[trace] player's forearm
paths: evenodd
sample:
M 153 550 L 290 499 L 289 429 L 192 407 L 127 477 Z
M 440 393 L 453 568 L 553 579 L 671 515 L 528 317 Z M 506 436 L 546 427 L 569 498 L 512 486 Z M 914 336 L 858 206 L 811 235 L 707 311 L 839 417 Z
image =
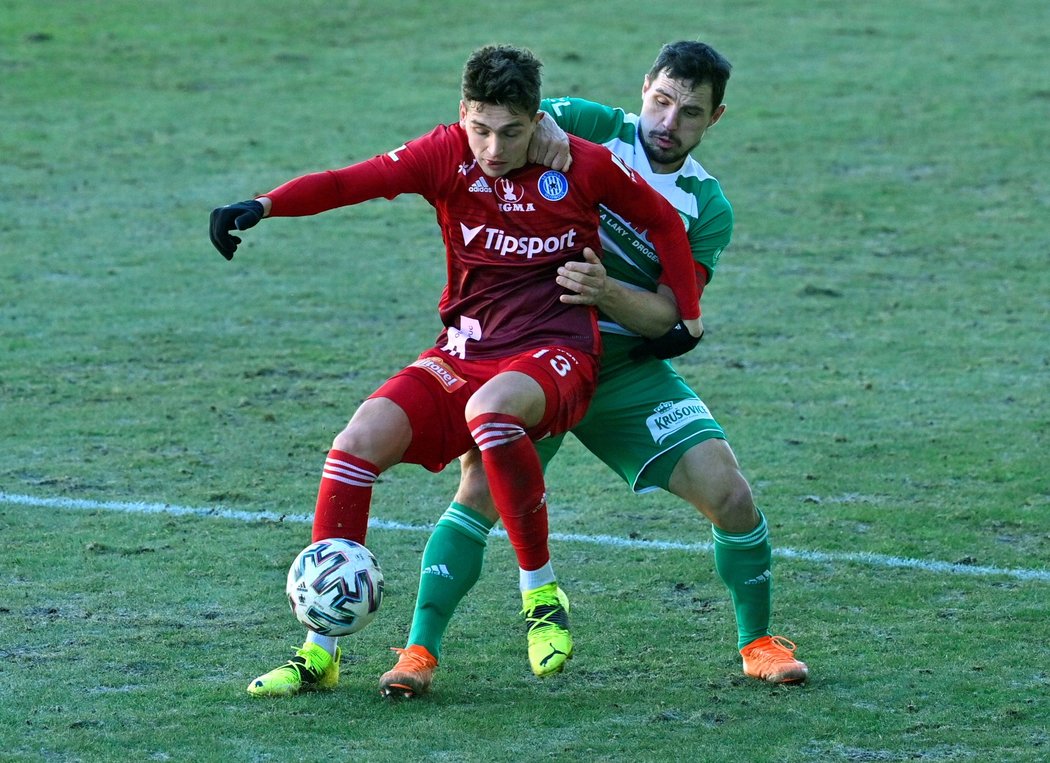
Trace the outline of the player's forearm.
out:
M 608 279 L 605 290 L 596 304 L 601 311 L 626 328 L 646 338 L 654 338 L 664 335 L 679 319 L 679 312 L 674 299 L 670 296 L 668 287 L 661 285 L 660 289 L 666 291 L 658 293 L 632 288 L 619 281 Z
M 679 217 L 667 203 L 664 214 L 663 228 L 649 228 L 653 244 L 658 253 L 663 270 L 662 287 L 666 287 L 673 295 L 680 318 L 686 325 L 694 336 L 699 336 L 700 331 L 699 316 L 700 287 L 696 277 L 696 264 L 693 259 L 684 228 L 679 224 Z
M 336 208 L 356 204 L 381 196 L 391 197 L 386 177 L 380 169 L 381 156 L 337 170 L 331 170 L 307 174 L 293 179 L 265 194 L 271 205 L 264 205 L 265 216 L 290 217 L 313 215 Z

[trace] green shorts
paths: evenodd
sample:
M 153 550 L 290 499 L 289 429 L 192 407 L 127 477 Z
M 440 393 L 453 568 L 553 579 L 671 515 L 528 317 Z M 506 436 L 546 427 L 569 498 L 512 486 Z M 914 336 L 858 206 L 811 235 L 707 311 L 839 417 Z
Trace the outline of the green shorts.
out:
M 672 471 L 684 453 L 693 446 L 708 439 L 726 439 L 724 432 L 701 399 L 667 361 L 651 358 L 644 361 L 632 361 L 627 356 L 627 351 L 638 343 L 637 339 L 603 333 L 603 351 L 597 389 L 585 417 L 571 431 L 582 444 L 618 474 L 638 493 L 667 488 Z M 562 435 L 538 441 L 536 445 L 544 467 L 553 459 L 563 440 Z

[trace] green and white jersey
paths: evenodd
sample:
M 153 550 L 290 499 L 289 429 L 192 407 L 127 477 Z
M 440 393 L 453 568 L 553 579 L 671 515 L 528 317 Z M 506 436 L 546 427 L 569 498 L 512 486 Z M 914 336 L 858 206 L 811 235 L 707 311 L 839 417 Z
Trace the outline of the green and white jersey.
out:
M 622 159 L 673 205 L 684 221 L 695 261 L 704 266 L 712 278 L 722 252 L 730 241 L 733 225 L 733 211 L 718 182 L 691 156 L 680 170 L 670 174 L 656 174 L 651 169 L 639 136 L 639 116 L 579 98 L 559 98 L 542 100 L 541 107 L 567 132 L 605 146 Z M 632 287 L 655 291 L 662 270 L 657 256 L 645 231 L 638 231 L 626 220 L 601 207 L 601 240 L 605 254 L 603 261 L 609 276 Z M 601 314 L 599 323 L 601 331 L 635 336 L 627 329 Z

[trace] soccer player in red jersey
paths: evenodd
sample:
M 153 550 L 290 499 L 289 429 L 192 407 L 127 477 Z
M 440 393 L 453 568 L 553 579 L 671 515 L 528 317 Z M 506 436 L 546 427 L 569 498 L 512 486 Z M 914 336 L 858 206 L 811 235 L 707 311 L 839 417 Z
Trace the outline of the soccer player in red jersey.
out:
M 574 165 L 568 174 L 527 162 L 528 145 L 540 118 L 540 63 L 528 50 L 491 45 L 473 52 L 464 69 L 459 124 L 444 125 L 386 154 L 345 168 L 299 176 L 259 198 L 214 209 L 211 218 L 211 242 L 229 260 L 241 241 L 229 231 L 250 228 L 265 217 L 310 215 L 380 197 L 417 193 L 434 205 L 446 248 L 447 283 L 438 308 L 444 327 L 435 345 L 387 381 L 361 405 L 334 441 L 323 468 L 313 523 L 313 540 L 337 537 L 365 543 L 373 485 L 380 473 L 400 462 L 416 463 L 436 472 L 473 447 L 478 447 L 495 504 L 517 557 L 527 624 L 550 639 L 551 659 L 561 663 L 572 654 L 565 598 L 550 567 L 544 479 L 533 441 L 566 431 L 582 418 L 594 388 L 600 344 L 594 308 L 561 299 L 568 293 L 557 282 L 558 269 L 569 261 L 597 261 L 599 204 L 615 210 L 639 230 L 648 230 L 685 323 L 695 337 L 700 334 L 697 279 L 684 227 L 675 210 L 620 159 L 604 148 L 573 138 Z M 338 679 L 340 653 L 336 639 L 311 632 L 292 660 L 250 682 L 249 693 L 268 696 L 293 694 L 305 688 L 332 688 Z M 433 656 L 418 654 L 424 664 Z
M 697 394 L 668 361 L 690 350 L 698 343 L 676 321 L 674 301 L 665 302 L 651 248 L 610 213 L 601 220 L 605 254 L 600 263 L 568 263 L 559 282 L 598 308 L 604 348 L 598 383 L 586 416 L 572 430 L 577 440 L 639 493 L 661 488 L 684 499 L 712 524 L 714 567 L 733 600 L 738 648 L 745 675 L 773 683 L 798 683 L 808 679 L 808 666 L 794 656 L 795 644 L 771 630 L 773 576 L 769 524 L 756 504 L 723 429 Z M 544 99 L 540 106 L 549 116 L 538 124 L 528 155 L 565 172 L 571 165 L 568 137 L 556 134 L 558 125 L 609 148 L 642 175 L 678 209 L 686 223 L 695 258 L 710 278 L 732 236 L 733 212 L 718 183 L 691 154 L 725 110 L 723 98 L 732 65 L 708 44 L 687 39 L 663 46 L 643 80 L 639 115 L 577 98 Z M 489 533 L 499 518 L 489 499 L 484 473 L 476 449 L 461 457 L 462 477 L 455 497 L 438 522 L 423 552 L 416 607 L 406 646 L 394 666 L 380 677 L 380 692 L 391 697 L 415 697 L 428 692 L 435 670 L 410 658 L 421 647 L 440 661 L 443 637 L 457 606 L 480 577 Z M 541 461 L 546 467 L 565 436 L 559 435 L 536 442 Z M 533 651 L 529 632 L 532 671 L 543 676 L 551 667 L 542 643 Z

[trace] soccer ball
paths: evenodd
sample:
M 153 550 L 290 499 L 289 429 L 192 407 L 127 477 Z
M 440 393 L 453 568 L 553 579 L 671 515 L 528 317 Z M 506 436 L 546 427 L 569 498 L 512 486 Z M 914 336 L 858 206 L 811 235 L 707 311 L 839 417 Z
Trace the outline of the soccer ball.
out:
M 287 578 L 286 591 L 293 614 L 306 627 L 322 635 L 331 636 L 345 636 L 361 630 L 373 620 L 381 604 L 385 577 L 375 557 L 364 545 L 344 539 L 333 538 L 315 542 L 300 552 L 290 567 Z

